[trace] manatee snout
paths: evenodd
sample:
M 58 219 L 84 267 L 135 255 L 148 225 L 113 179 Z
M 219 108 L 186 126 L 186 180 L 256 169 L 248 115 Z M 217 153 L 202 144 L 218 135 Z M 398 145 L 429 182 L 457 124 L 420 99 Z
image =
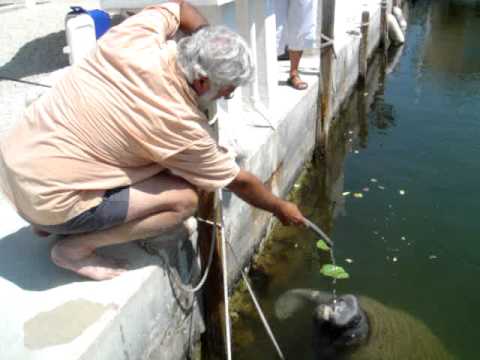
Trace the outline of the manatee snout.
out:
M 348 347 L 357 345 L 362 343 L 367 339 L 369 331 L 368 321 L 366 315 L 360 306 L 357 297 L 350 295 L 345 295 L 338 298 L 334 301 L 318 305 L 314 311 L 314 325 L 316 334 L 331 345 L 341 347 Z

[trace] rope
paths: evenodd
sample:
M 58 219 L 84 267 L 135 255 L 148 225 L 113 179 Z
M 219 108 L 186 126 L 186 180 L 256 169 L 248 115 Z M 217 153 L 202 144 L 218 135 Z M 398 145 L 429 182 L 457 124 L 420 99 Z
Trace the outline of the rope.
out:
M 210 225 L 218 227 L 222 230 L 222 236 L 225 240 L 224 244 L 225 244 L 229 247 L 238 267 L 239 267 L 242 277 L 246 285 L 250 295 L 264 327 L 272 342 L 278 354 L 280 359 L 284 360 L 285 358 L 271 329 L 258 301 L 245 273 L 242 269 L 240 262 L 230 242 L 226 241 L 224 234 L 224 227 L 220 224 L 207 220 L 199 218 L 196 218 L 200 221 Z M 223 255 L 224 259 L 226 259 L 226 255 L 224 252 Z M 223 282 L 226 284 L 226 281 Z M 224 274 L 226 273 L 224 270 Z M 223 215 L 222 220 L 223 222 Z
M 321 36 L 320 45 L 320 49 L 323 49 L 328 47 L 332 47 L 334 58 L 337 59 L 337 55 L 335 49 L 335 41 L 334 39 L 329 37 L 322 33 Z M 325 40 L 325 42 L 321 43 L 322 40 Z
M 321 49 L 326 48 L 332 46 L 334 46 L 334 39 L 330 38 L 323 34 L 321 34 L 321 39 L 326 41 L 322 43 L 321 42 L 320 47 Z
M 0 79 L 14 82 L 22 83 L 26 84 L 31 85 L 48 88 L 51 88 L 52 86 L 47 85 L 40 83 L 24 80 L 12 78 L 4 76 L 0 76 Z
M 174 279 L 176 285 L 184 291 L 188 293 L 196 293 L 202 288 L 205 283 L 209 273 L 211 265 L 213 261 L 213 256 L 215 247 L 215 243 L 216 237 L 214 230 L 212 233 L 211 244 L 207 264 L 201 279 L 195 287 L 189 286 L 184 285 L 180 279 L 176 276 L 173 276 L 173 281 Z M 168 258 L 162 254 L 159 250 L 145 248 L 146 244 L 139 243 L 146 251 L 150 253 L 154 253 L 161 258 L 168 265 L 169 263 Z M 212 222 L 204 219 L 197 218 L 199 221 L 207 223 L 211 225 L 216 225 Z M 191 280 L 193 271 L 193 264 L 192 264 L 188 278 L 187 282 Z M 167 266 L 167 271 L 172 274 L 170 270 L 169 266 Z M 198 242 L 197 244 L 197 254 L 198 252 Z
M 236 261 L 237 265 L 240 269 L 242 277 L 246 285 L 253 302 L 258 313 L 261 319 L 262 323 L 274 346 L 280 359 L 285 360 L 283 353 L 280 348 L 264 314 L 252 288 L 245 273 L 241 268 L 240 262 L 237 257 L 233 249 L 233 248 L 229 242 L 227 242 L 231 252 Z
M 220 228 L 221 232 L 222 252 L 223 281 L 224 298 L 225 308 L 225 321 L 226 343 L 227 360 L 232 360 L 231 335 L 231 326 L 229 312 L 228 280 L 227 256 L 226 251 L 226 240 L 224 228 L 224 219 L 223 208 L 220 209 L 221 215 L 220 222 L 221 220 Z M 217 191 L 217 202 L 222 205 L 223 202 L 222 188 Z M 216 233 L 215 229 L 213 232 Z

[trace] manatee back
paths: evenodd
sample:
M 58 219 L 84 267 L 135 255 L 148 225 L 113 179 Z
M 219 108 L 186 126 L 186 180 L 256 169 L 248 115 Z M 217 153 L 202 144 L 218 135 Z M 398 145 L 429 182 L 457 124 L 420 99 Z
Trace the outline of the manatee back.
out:
M 378 302 L 367 297 L 360 297 L 359 299 L 361 306 L 367 315 L 370 325 L 370 333 L 369 338 L 366 344 L 358 348 L 350 357 L 351 360 L 453 360 L 454 358 L 447 351 L 442 343 L 423 322 L 400 310 L 389 308 Z

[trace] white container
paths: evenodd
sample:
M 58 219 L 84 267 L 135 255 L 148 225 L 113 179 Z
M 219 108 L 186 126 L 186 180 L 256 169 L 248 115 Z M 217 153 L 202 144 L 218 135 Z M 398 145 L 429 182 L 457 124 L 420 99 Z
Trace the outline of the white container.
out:
M 392 12 L 396 18 L 403 32 L 405 33 L 407 28 L 407 23 L 405 17 L 404 17 L 402 9 L 396 6 L 394 8 L 393 6 Z
M 388 34 L 393 43 L 396 45 L 404 44 L 405 40 L 405 37 L 403 32 L 397 20 L 393 14 L 388 14 L 387 17 Z
M 76 63 L 82 59 L 91 51 L 95 48 L 96 44 L 95 26 L 94 21 L 88 13 L 71 13 L 67 15 L 65 22 L 67 45 L 64 49 L 64 53 L 68 53 L 70 64 Z

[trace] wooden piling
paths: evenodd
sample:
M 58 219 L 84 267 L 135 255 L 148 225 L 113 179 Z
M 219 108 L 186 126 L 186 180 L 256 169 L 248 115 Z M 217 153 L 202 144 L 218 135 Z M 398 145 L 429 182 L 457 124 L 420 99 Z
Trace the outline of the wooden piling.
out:
M 319 71 L 318 92 L 317 101 L 317 107 L 315 127 L 315 143 L 316 147 L 322 143 L 322 98 L 321 96 L 323 87 L 322 84 L 322 54 L 321 49 L 318 57 Z M 323 13 L 322 8 L 323 4 L 323 0 L 317 0 L 317 22 L 316 35 L 318 42 L 322 43 L 322 22 L 323 24 L 322 15 Z
M 361 82 L 365 82 L 367 74 L 368 62 L 368 39 L 369 31 L 370 13 L 367 11 L 363 11 L 361 21 L 361 36 L 359 54 L 359 77 Z
M 387 4 L 387 0 L 382 0 L 381 5 L 381 44 L 382 48 L 386 51 L 388 48 L 390 44 L 388 33 L 387 12 L 388 7 Z
M 224 311 L 225 307 L 223 287 L 223 274 L 221 240 L 221 230 L 217 227 L 203 222 L 199 222 L 198 227 L 198 240 L 203 271 L 207 267 L 213 233 L 215 230 L 215 249 L 207 280 L 202 289 L 205 327 L 205 331 L 202 335 L 202 359 L 210 360 L 225 359 L 226 340 Z M 220 223 L 222 208 L 214 192 L 210 192 L 200 191 L 199 200 L 198 216 L 202 219 L 210 221 L 214 223 Z M 213 126 L 214 135 L 217 141 L 219 136 L 218 125 L 218 120 Z M 216 104 L 209 111 L 210 114 L 217 114 Z
M 334 50 L 334 31 L 336 0 L 324 0 L 322 3 L 322 33 L 325 37 L 322 37 L 321 62 L 321 84 L 322 88 L 321 97 L 321 112 L 322 116 L 321 127 L 321 142 L 324 142 L 328 134 L 329 123 L 328 123 L 331 118 L 332 106 L 332 77 Z M 330 39 L 332 40 L 331 44 L 327 45 Z
M 217 240 L 215 245 L 215 249 L 212 262 L 207 280 L 202 290 L 203 296 L 205 331 L 202 335 L 202 359 L 224 359 L 225 355 L 224 312 L 225 305 L 223 291 L 223 272 L 221 258 L 221 246 L 219 241 Z M 212 236 L 212 232 L 216 230 L 216 240 L 221 236 L 219 228 L 200 222 L 198 226 L 198 239 L 203 270 L 207 266 L 211 243 Z M 219 210 L 216 205 L 214 193 L 201 192 L 200 198 L 198 214 L 200 218 L 215 222 L 218 217 L 217 214 Z

